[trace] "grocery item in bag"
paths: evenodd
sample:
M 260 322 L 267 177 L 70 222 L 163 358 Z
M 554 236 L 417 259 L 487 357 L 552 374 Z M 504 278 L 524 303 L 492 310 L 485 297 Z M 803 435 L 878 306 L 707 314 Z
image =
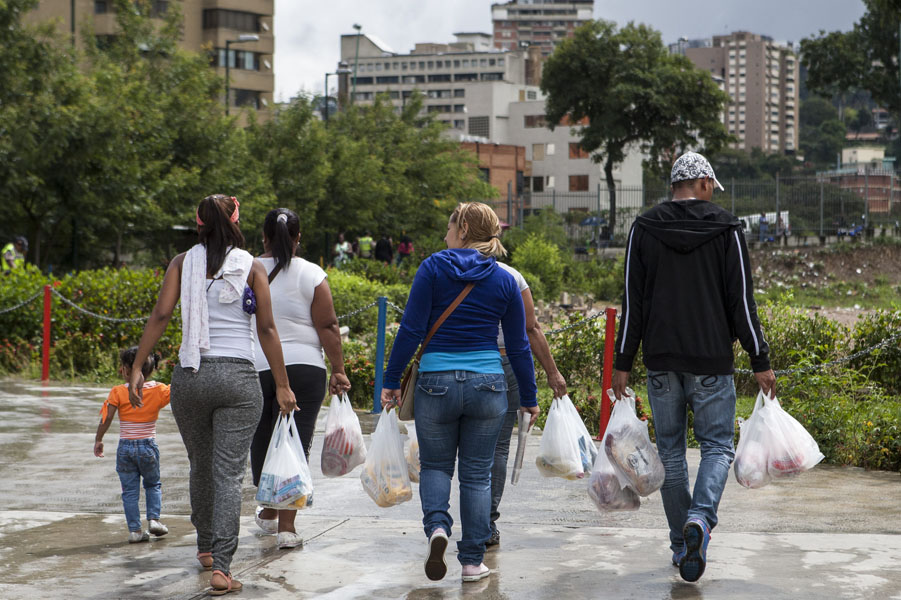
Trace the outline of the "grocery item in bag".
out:
M 640 506 L 640 498 L 632 488 L 622 486 L 614 468 L 605 452 L 599 452 L 592 468 L 589 480 L 588 495 L 600 511 L 618 511 L 637 510 Z M 603 445 L 606 440 L 601 440 Z
M 762 487 L 770 483 L 771 479 L 768 471 L 769 451 L 764 443 L 766 434 L 766 425 L 764 417 L 765 409 L 762 395 L 758 395 L 758 400 L 750 417 L 746 420 L 739 419 L 740 436 L 734 459 L 733 469 L 737 482 L 744 487 L 754 489 Z
M 824 458 L 816 442 L 803 426 L 782 408 L 777 398 L 763 397 L 766 408 L 764 412 L 764 421 L 766 425 L 765 441 L 768 451 L 767 471 L 772 478 L 782 478 L 795 476 L 812 468 Z
M 313 497 L 312 478 L 293 418 L 288 416 L 280 416 L 273 431 L 260 478 L 256 500 L 262 506 L 271 508 L 300 510 L 311 505 Z
M 647 422 L 641 421 L 636 415 L 634 391 L 626 387 L 626 393 L 621 400 L 616 401 L 612 389 L 607 389 L 608 397 L 615 403 L 604 440 L 604 449 L 613 466 L 622 485 L 630 487 L 641 496 L 647 496 L 662 487 L 665 477 L 665 471 L 656 449 L 650 441 Z
M 580 434 L 572 421 L 571 416 L 561 399 L 554 399 L 550 408 L 539 448 L 539 454 L 536 458 L 536 465 L 540 473 L 546 477 L 559 477 L 573 480 L 583 478 L 586 474 L 579 445 Z
M 365 491 L 379 507 L 390 507 L 412 499 L 412 487 L 410 481 L 395 409 L 391 409 L 382 413 L 372 437 L 372 442 L 361 475 L 361 482 Z
M 340 400 L 337 396 L 332 396 L 325 427 L 325 434 L 321 459 L 321 469 L 324 476 L 331 477 L 337 477 L 346 474 L 365 461 L 366 451 L 359 419 L 353 409 L 346 392 Z
M 567 414 L 575 432 L 578 436 L 577 441 L 584 473 L 590 473 L 598 454 L 598 450 L 580 415 L 568 395 L 564 395 L 560 400 L 562 407 Z
M 414 423 L 406 424 L 408 439 L 406 446 L 405 455 L 408 468 L 408 473 L 411 481 L 419 483 L 420 479 L 420 473 L 421 467 L 419 453 L 419 444 Z

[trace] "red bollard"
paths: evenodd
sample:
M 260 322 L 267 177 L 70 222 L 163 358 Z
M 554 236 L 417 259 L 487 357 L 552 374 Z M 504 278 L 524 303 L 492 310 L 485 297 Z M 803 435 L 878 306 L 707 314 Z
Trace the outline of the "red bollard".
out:
M 49 284 L 44 286 L 44 307 L 43 330 L 42 361 L 42 375 L 41 379 L 45 382 L 49 380 L 49 365 L 50 343 L 51 319 L 51 308 L 52 304 L 51 287 Z
M 599 433 L 598 440 L 602 439 L 606 430 L 610 417 L 611 407 L 606 391 L 612 387 L 612 380 L 615 342 L 616 334 L 616 309 L 609 307 L 605 309 L 605 319 L 606 323 L 605 332 L 605 339 L 602 378 L 602 390 L 600 396 L 601 408 L 599 422 Z

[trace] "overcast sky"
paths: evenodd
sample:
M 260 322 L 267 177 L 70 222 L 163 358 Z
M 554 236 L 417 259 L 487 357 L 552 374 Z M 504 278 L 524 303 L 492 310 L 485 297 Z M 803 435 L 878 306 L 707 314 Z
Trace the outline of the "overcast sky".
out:
M 334 71 L 339 58 L 339 35 L 354 32 L 352 25 L 359 22 L 363 32 L 372 34 L 398 53 L 408 53 L 417 42 L 451 42 L 455 31 L 492 32 L 490 8 L 492 0 L 334 0 L 322 2 L 291 0 L 275 0 L 275 63 L 276 101 L 286 101 L 303 91 L 318 93 L 322 91 L 325 71 Z M 697 38 L 743 30 L 768 35 L 777 40 L 796 42 L 821 30 L 848 30 L 864 11 L 862 0 L 595 0 L 594 16 L 624 24 L 629 21 L 644 22 L 661 31 L 665 44 L 677 41 L 679 37 Z

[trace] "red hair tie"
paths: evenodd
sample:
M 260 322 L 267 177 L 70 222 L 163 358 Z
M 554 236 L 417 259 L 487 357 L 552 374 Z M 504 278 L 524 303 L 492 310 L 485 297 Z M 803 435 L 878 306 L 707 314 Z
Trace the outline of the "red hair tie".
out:
M 235 208 L 229 220 L 234 223 L 237 223 L 239 219 L 239 209 L 240 203 L 235 196 L 229 198 L 235 203 Z M 195 213 L 195 220 L 198 225 L 203 226 L 204 223 L 199 216 L 199 207 Z

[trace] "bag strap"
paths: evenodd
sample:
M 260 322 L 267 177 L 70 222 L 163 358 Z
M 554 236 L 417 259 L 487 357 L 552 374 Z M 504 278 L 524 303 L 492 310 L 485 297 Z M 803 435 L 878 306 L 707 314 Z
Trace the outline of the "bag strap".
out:
M 470 292 L 474 288 L 475 282 L 469 282 L 451 304 L 445 310 L 439 317 L 433 325 L 421 345 L 419 350 L 414 361 L 419 362 L 425 348 L 438 329 L 443 323 L 454 311 Z
M 283 264 L 282 262 L 279 262 L 271 272 L 269 273 L 268 277 L 268 281 L 271 285 L 271 283 L 278 274 L 282 268 Z

